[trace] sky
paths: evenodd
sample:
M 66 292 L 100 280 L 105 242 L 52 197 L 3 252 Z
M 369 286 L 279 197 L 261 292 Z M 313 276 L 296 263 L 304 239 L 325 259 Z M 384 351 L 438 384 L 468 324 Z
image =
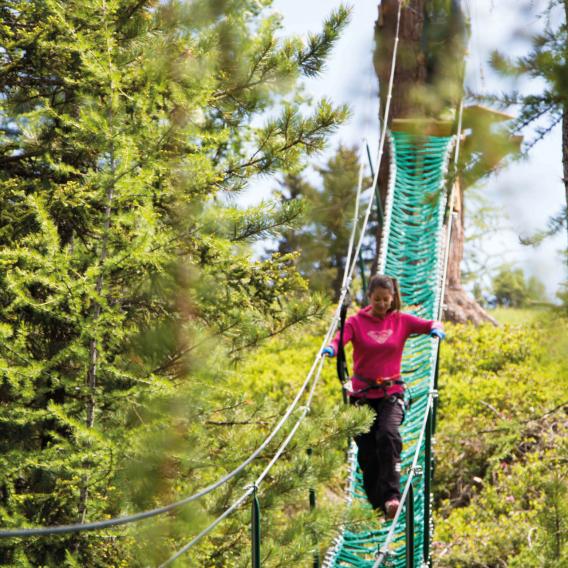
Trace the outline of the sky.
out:
M 503 229 L 483 240 L 480 245 L 484 254 L 491 255 L 493 265 L 508 263 L 523 268 L 528 275 L 536 275 L 545 285 L 552 299 L 560 283 L 567 277 L 560 252 L 565 245 L 565 232 L 535 248 L 522 246 L 518 239 L 545 227 L 548 217 L 558 213 L 564 204 L 564 187 L 562 183 L 561 134 L 558 126 L 547 138 L 535 146 L 528 160 L 510 165 L 484 183 L 478 190 L 502 213 L 500 223 Z M 366 137 L 375 155 L 378 144 L 378 87 L 372 63 L 373 30 L 378 11 L 379 0 L 358 0 L 348 3 L 352 9 L 351 21 L 336 45 L 323 73 L 317 79 L 305 81 L 306 91 L 316 98 L 327 97 L 337 104 L 347 103 L 351 110 L 351 118 L 331 139 L 329 152 L 315 160 L 322 164 L 338 144 L 360 145 Z M 472 31 L 467 62 L 466 86 L 478 93 L 497 93 L 511 86 L 493 72 L 488 63 L 491 52 L 497 49 L 512 56 L 521 54 L 527 50 L 527 35 L 540 29 L 544 23 L 533 14 L 543 0 L 464 0 L 464 7 L 471 17 Z M 340 2 L 336 0 L 274 0 L 273 8 L 283 16 L 284 33 L 304 35 L 319 30 L 324 19 Z M 270 197 L 270 192 L 276 185 L 273 179 L 261 179 L 242 198 L 243 203 L 254 203 Z M 526 91 L 539 86 L 525 81 L 515 86 Z

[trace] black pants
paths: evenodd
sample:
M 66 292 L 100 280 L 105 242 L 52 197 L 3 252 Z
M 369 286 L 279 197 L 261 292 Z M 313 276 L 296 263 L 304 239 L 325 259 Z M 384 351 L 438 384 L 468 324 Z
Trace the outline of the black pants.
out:
M 350 398 L 350 403 L 357 405 L 368 405 L 376 412 L 376 416 L 369 432 L 356 436 L 355 441 L 358 447 L 358 462 L 363 474 L 364 487 L 369 501 L 374 509 L 383 509 L 387 501 L 401 498 L 400 487 L 400 457 L 402 450 L 402 440 L 399 429 L 404 417 L 404 405 L 402 399 L 396 395 L 378 399 L 364 399 Z

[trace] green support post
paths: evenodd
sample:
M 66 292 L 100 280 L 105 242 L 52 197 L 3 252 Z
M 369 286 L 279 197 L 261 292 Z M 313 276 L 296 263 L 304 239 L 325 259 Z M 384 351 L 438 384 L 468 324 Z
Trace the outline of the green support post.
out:
M 410 484 L 406 502 L 406 547 L 406 568 L 414 568 L 414 504 L 413 485 Z
M 433 400 L 433 411 L 432 430 L 433 434 L 436 430 L 437 419 L 438 397 L 438 385 L 439 365 L 441 349 L 441 341 L 438 341 L 436 364 L 434 376 L 434 382 L 433 387 L 434 391 Z
M 378 183 L 375 187 L 375 196 L 377 212 L 377 216 L 379 225 L 382 225 L 383 219 L 384 213 L 383 215 L 382 205 L 380 197 L 380 193 L 378 189 Z M 372 177 L 374 178 L 375 174 L 371 155 L 370 150 L 368 143 L 366 145 L 367 154 L 369 162 L 370 169 Z
M 318 542 L 317 535 L 314 531 L 313 537 L 314 545 L 313 564 L 313 568 L 320 568 L 320 559 L 318 547 Z M 316 506 L 316 493 L 314 488 L 310 486 L 309 491 L 309 506 L 311 511 L 315 510 Z M 313 452 L 312 448 L 308 448 L 307 453 L 310 459 L 311 459 Z
M 426 427 L 425 450 L 424 507 L 424 514 L 423 525 L 424 529 L 423 552 L 423 565 L 431 566 L 430 551 L 431 529 L 430 525 L 431 521 L 431 502 L 432 466 L 432 450 L 431 446 L 432 440 L 433 410 L 431 407 L 428 414 Z
M 260 515 L 260 506 L 257 494 L 257 489 L 255 486 L 253 494 L 251 517 L 251 546 L 252 568 L 261 568 L 260 546 L 261 542 Z

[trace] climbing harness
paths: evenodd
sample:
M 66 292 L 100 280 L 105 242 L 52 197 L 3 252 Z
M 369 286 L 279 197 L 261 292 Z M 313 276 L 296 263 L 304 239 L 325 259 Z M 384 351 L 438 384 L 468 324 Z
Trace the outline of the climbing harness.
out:
M 350 396 L 360 395 L 372 390 L 383 390 L 383 396 L 387 396 L 387 390 L 394 386 L 400 386 L 405 387 L 405 382 L 400 379 L 400 375 L 390 377 L 371 379 L 366 378 L 358 374 L 354 374 L 353 377 L 367 385 L 364 389 L 354 390 L 351 379 L 342 385 Z

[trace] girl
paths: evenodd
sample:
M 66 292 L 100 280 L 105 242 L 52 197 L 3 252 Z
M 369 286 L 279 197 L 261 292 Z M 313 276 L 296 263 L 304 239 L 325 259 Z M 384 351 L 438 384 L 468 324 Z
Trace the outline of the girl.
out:
M 426 334 L 443 339 L 445 335 L 440 322 L 422 319 L 400 311 L 401 302 L 398 284 L 395 278 L 376 274 L 370 281 L 368 291 L 370 305 L 347 319 L 344 329 L 344 343 L 353 342 L 354 374 L 349 385 L 349 396 L 350 404 L 370 406 L 375 412 L 376 416 L 369 432 L 356 436 L 355 441 L 358 447 L 358 462 L 363 474 L 364 487 L 369 501 L 374 509 L 383 509 L 388 519 L 393 519 L 400 504 L 400 457 L 402 449 L 402 440 L 399 429 L 404 417 L 404 384 L 401 378 L 401 362 L 404 345 L 410 334 Z M 323 349 L 322 354 L 332 357 L 338 352 L 339 332 L 330 345 Z

